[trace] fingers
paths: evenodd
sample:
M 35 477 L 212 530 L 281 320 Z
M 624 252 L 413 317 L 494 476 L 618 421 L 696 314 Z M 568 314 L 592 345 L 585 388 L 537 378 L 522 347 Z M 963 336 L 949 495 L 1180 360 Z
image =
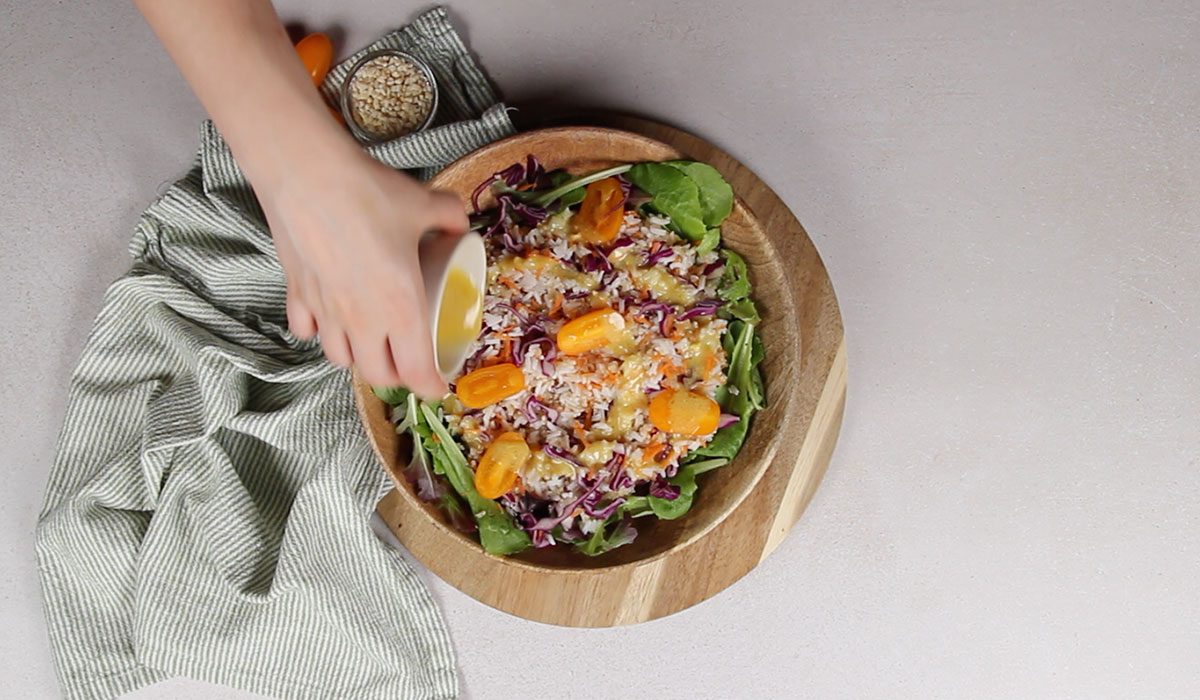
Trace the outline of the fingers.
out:
M 404 385 L 403 379 L 397 372 L 387 338 L 384 334 L 359 333 L 352 335 L 351 340 L 356 370 L 372 385 L 389 387 Z
M 469 222 L 462 200 L 455 194 L 443 191 L 432 191 L 431 196 L 430 209 L 431 221 L 429 229 L 452 235 L 461 235 L 469 229 Z
M 353 365 L 354 357 L 348 337 L 339 324 L 328 318 L 319 320 L 320 328 L 319 335 L 323 351 L 330 362 L 338 366 L 347 367 Z
M 305 303 L 299 298 L 298 293 L 289 285 L 286 310 L 289 328 L 296 337 L 304 340 L 311 339 L 317 332 L 316 319 Z
M 393 336 L 393 340 L 389 343 L 389 349 L 396 371 L 404 380 L 403 384 L 423 398 L 436 399 L 443 397 L 448 391 L 446 383 L 437 371 L 434 362 L 432 345 L 427 331 L 420 333 L 411 333 L 407 336 Z

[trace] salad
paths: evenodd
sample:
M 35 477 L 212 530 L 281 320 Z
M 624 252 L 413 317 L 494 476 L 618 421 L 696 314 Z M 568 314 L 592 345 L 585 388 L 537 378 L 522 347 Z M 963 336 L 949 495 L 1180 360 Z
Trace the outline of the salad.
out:
M 697 497 L 697 476 L 728 464 L 741 449 L 754 413 L 765 406 L 765 389 L 759 367 L 765 351 L 755 329 L 760 321 L 744 259 L 721 245 L 721 224 L 733 210 L 733 190 L 711 165 L 687 161 L 628 164 L 574 177 L 562 171 L 547 172 L 533 155 L 482 182 L 472 198 L 474 226 L 483 233 L 487 246 L 488 272 L 480 329 L 469 357 L 442 401 L 422 401 L 402 388 L 374 390 L 391 408 L 397 430 L 413 436 L 413 457 L 404 474 L 422 500 L 439 503 L 452 524 L 465 532 L 475 532 L 487 552 L 505 556 L 532 547 L 570 546 L 585 554 L 598 555 L 635 540 L 638 518 L 674 519 L 685 515 Z M 490 189 L 497 206 L 481 212 L 478 199 Z

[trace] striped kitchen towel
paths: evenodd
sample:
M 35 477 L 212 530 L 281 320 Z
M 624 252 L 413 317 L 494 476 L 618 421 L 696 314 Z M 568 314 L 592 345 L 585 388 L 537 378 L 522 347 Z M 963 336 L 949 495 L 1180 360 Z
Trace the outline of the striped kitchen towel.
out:
M 256 199 L 215 128 L 205 124 L 197 165 L 141 216 L 132 243 L 133 267 L 108 292 L 72 380 L 68 409 L 37 530 L 37 548 L 46 615 L 61 688 L 67 698 L 108 698 L 171 676 L 185 676 L 279 697 L 328 698 L 450 698 L 458 695 L 454 654 L 439 612 L 413 569 L 372 535 L 367 520 L 389 483 L 369 449 L 354 407 L 347 372 L 325 362 L 317 343 L 297 340 L 286 328 L 284 276 Z M 513 132 L 506 113 L 439 7 L 375 44 L 403 47 L 430 62 L 438 76 L 444 106 L 437 129 L 371 148 L 372 155 L 395 167 L 429 174 L 472 149 Z M 333 91 L 346 72 L 343 63 L 323 87 Z

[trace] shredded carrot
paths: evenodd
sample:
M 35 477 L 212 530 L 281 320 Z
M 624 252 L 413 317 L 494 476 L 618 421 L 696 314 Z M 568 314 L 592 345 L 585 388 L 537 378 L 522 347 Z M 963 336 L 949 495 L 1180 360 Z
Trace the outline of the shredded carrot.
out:
M 498 281 L 505 286 L 514 291 L 520 291 L 520 287 L 514 281 L 507 277 L 498 277 Z
M 675 326 L 675 317 L 673 313 L 669 313 L 664 320 L 663 325 L 663 330 L 667 336 L 672 336 Z
M 553 305 L 548 314 L 551 318 L 555 318 L 562 312 L 562 305 L 565 298 L 563 294 L 559 293 L 556 298 Z
M 705 356 L 704 363 L 704 374 L 705 378 L 710 377 L 716 366 L 716 356 L 714 352 L 708 351 Z
M 653 241 L 650 247 L 650 254 L 652 255 L 660 250 L 661 246 L 661 242 L 656 240 L 657 241 Z
M 573 512 L 572 510 L 572 516 L 577 516 L 583 513 L 583 509 L 581 507 L 577 507 Z
M 657 462 L 656 456 L 667 446 L 666 443 L 658 442 L 653 442 L 646 447 L 643 454 L 650 459 Z
M 512 349 L 513 343 L 511 338 L 505 336 L 504 343 L 500 356 L 504 362 L 509 362 L 512 358 Z
M 576 437 L 583 445 L 585 449 L 589 446 L 589 442 L 586 438 L 586 433 L 581 424 L 576 420 L 573 425 L 573 431 Z

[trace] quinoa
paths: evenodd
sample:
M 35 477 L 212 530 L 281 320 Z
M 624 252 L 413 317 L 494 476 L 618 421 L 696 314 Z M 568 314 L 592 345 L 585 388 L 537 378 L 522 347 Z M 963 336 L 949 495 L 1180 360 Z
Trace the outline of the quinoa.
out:
M 433 107 L 434 89 L 426 75 L 413 63 L 399 56 L 383 55 L 369 61 L 356 71 L 349 85 L 353 120 L 371 137 L 379 140 L 394 138 L 413 132 L 425 123 Z

